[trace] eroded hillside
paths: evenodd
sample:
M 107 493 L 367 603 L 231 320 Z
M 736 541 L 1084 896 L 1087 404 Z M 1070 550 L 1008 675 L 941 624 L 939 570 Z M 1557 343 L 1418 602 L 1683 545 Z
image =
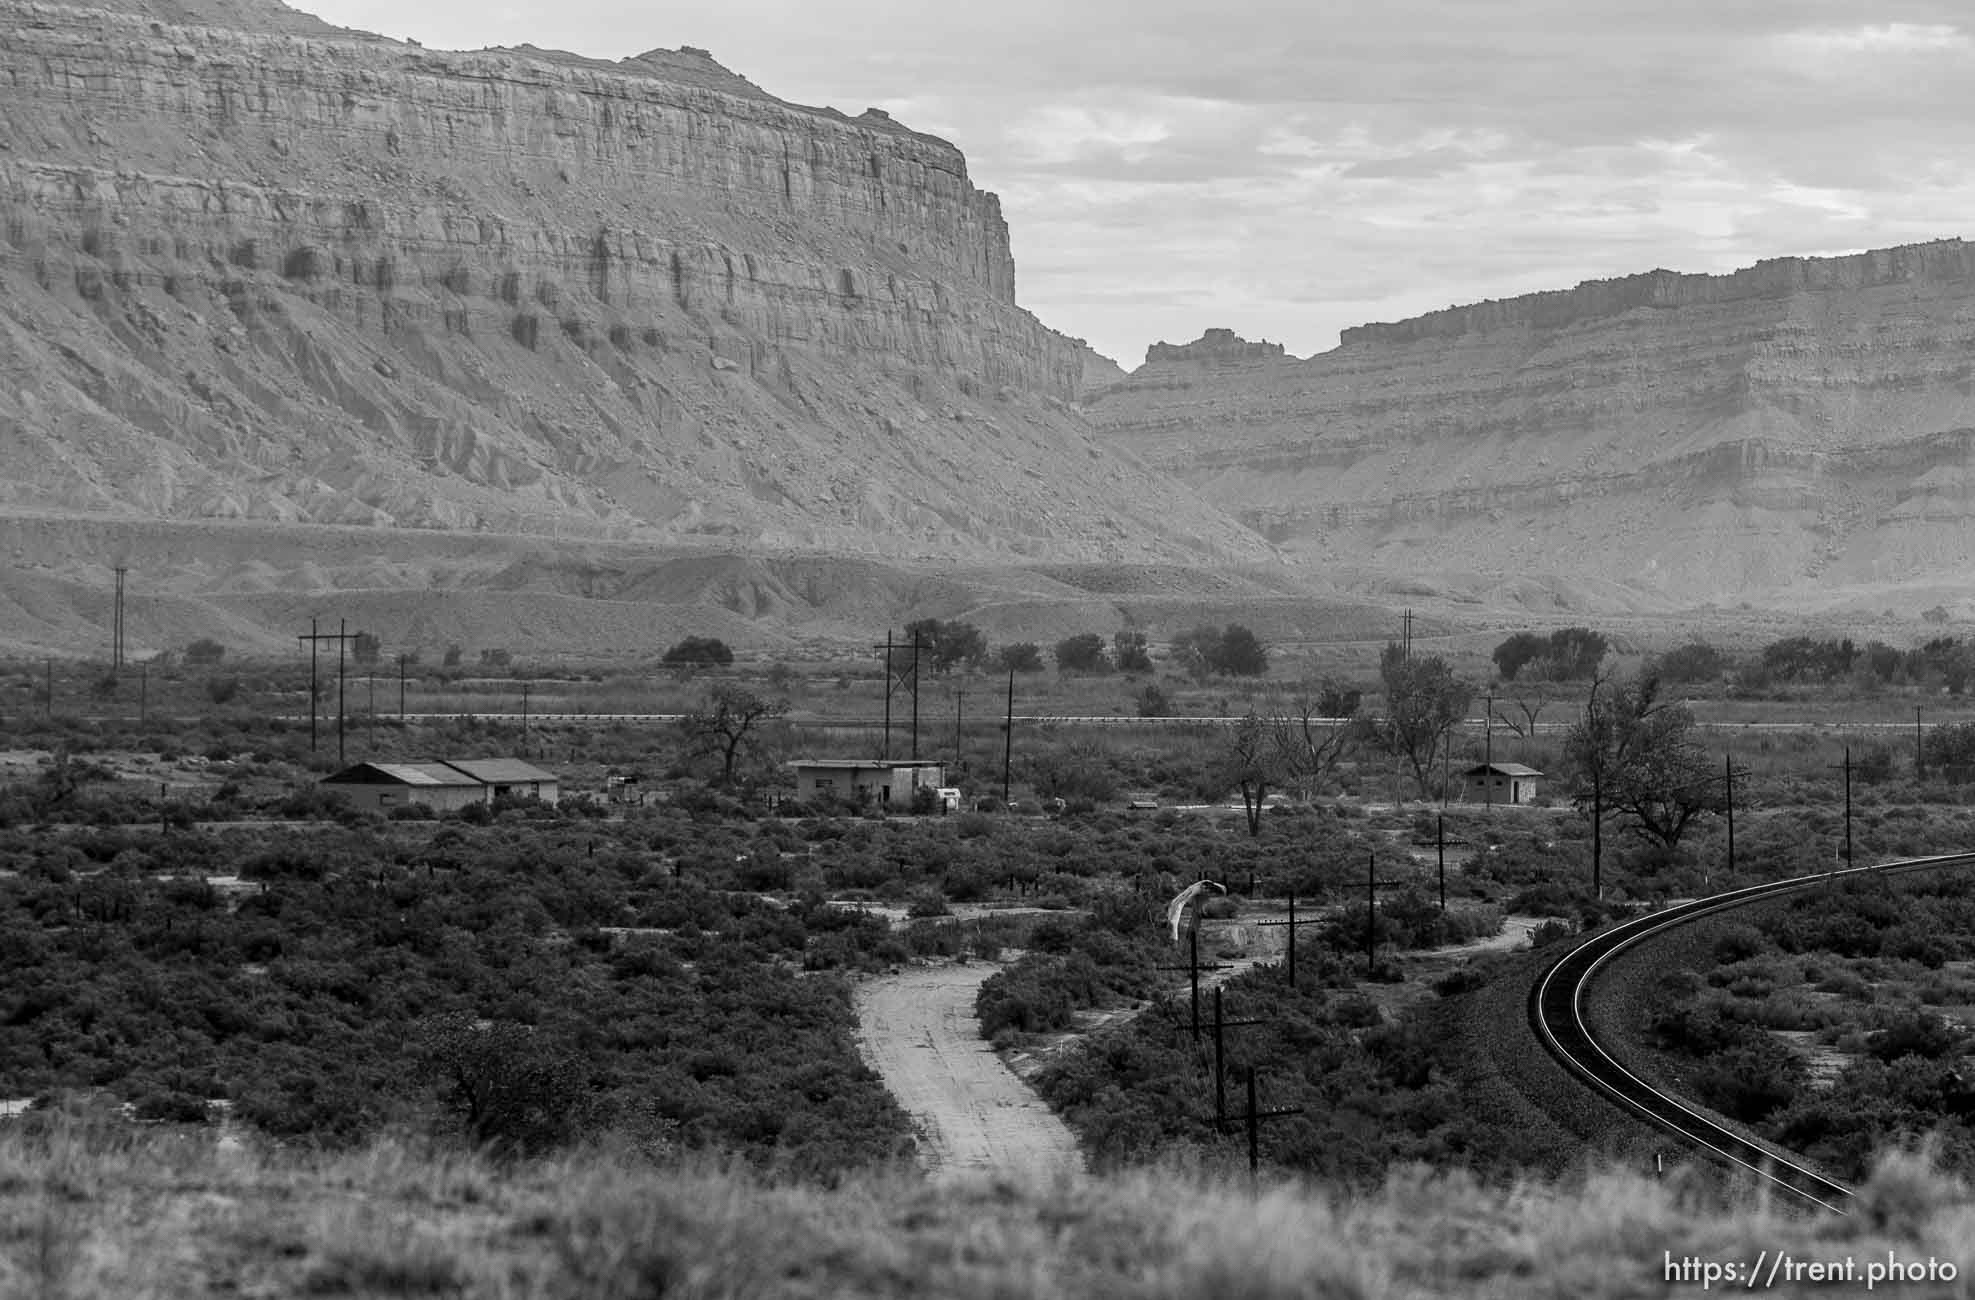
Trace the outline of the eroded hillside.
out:
M 1911 615 L 1938 603 L 1967 602 L 1964 574 L 1975 556 L 1970 471 L 1975 438 L 1975 249 L 1954 240 L 1831 259 L 1781 259 L 1719 277 L 1658 272 L 1347 330 L 1338 349 L 1303 361 L 1217 330 L 1192 345 L 1156 345 L 1129 379 L 1086 397 L 1086 409 L 1111 440 L 1169 471 L 1291 552 L 1391 574 L 1537 576 L 1593 591 L 1627 588 L 1683 605 L 1743 600 L 1805 609 L 1844 602 Z
M 857 117 L 782 102 L 693 49 L 659 50 L 614 64 L 526 48 L 449 54 L 332 28 L 270 2 L 67 7 L 0 2 L 0 508 L 174 521 L 237 520 L 514 533 L 893 554 L 1208 559 L 1260 555 L 1257 540 L 1181 487 L 1098 444 L 1072 409 L 1090 354 L 1018 308 L 1007 227 L 994 196 L 974 188 L 959 150 L 870 110 Z

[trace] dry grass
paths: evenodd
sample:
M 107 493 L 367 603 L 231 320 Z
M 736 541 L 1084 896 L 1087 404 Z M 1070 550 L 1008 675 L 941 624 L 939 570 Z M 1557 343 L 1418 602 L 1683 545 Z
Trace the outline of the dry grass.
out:
M 207 1140 L 84 1125 L 37 1134 L 20 1125 L 0 1136 L 0 1297 L 332 1296 L 617 1297 L 1049 1297 L 1253 1300 L 1435 1296 L 1563 1297 L 1665 1295 L 1693 1288 L 1665 1280 L 1665 1254 L 1744 1262 L 1783 1248 L 1804 1259 L 1922 1257 L 1975 1267 L 1975 1205 L 1966 1186 L 1938 1174 L 1922 1155 L 1885 1162 L 1849 1219 L 1813 1218 L 1753 1199 L 1724 1204 L 1703 1178 L 1654 1181 L 1611 1171 L 1560 1183 L 1489 1187 L 1463 1176 L 1400 1170 L 1380 1193 L 1352 1200 L 1304 1185 L 1231 1183 L 1177 1167 L 1115 1179 L 1038 1184 L 992 1178 L 933 1188 L 908 1173 L 874 1176 L 832 1190 L 774 1185 L 713 1163 L 654 1169 L 599 1150 L 504 1170 L 467 1154 L 391 1141 L 342 1157 L 214 1149 Z M 1968 1295 L 1963 1282 L 1898 1295 Z M 1808 1284 L 1767 1294 L 1834 1294 Z

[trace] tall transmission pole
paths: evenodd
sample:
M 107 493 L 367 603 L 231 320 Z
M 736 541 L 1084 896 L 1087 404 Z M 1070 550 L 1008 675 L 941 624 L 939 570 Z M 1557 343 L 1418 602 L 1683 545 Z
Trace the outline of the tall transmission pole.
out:
M 128 567 L 120 565 L 114 568 L 115 588 L 113 623 L 113 675 L 119 676 L 125 660 L 125 579 Z
M 911 694 L 912 698 L 910 759 L 916 764 L 919 759 L 918 739 L 919 725 L 919 671 L 921 642 L 919 630 L 914 629 L 911 644 Z
M 1004 808 L 1010 801 L 1011 783 L 1014 686 L 1015 670 L 1011 662 L 1008 672 L 1007 695 L 1007 703 L 1004 727 L 1003 802 Z
M 338 653 L 338 704 L 337 727 L 338 757 L 339 765 L 345 761 L 344 741 L 345 737 L 345 674 L 346 620 L 339 618 Z
M 367 634 L 361 632 L 354 634 L 348 633 L 346 620 L 339 619 L 339 631 L 335 634 L 316 632 L 317 619 L 311 618 L 311 633 L 298 636 L 298 640 L 307 640 L 311 647 L 311 749 L 315 748 L 316 647 L 321 641 L 336 640 L 338 647 L 338 694 L 337 727 L 338 759 L 342 763 L 345 753 L 345 647 L 349 642 Z
M 881 647 L 884 653 L 883 673 L 884 677 L 884 727 L 879 758 L 883 761 L 889 761 L 889 741 L 891 729 L 891 706 L 894 687 L 893 650 L 892 633 L 888 626 L 886 643 Z

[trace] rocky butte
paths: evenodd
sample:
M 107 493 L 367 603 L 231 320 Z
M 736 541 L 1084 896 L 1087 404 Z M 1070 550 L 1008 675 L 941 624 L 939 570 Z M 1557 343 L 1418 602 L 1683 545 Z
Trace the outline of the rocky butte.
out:
M 1258 540 L 1182 487 L 1099 442 L 1073 409 L 1086 375 L 1110 383 L 1120 372 L 1018 307 L 1008 229 L 995 196 L 973 186 L 960 151 L 872 109 L 855 116 L 781 101 L 691 47 L 605 62 L 530 48 L 447 53 L 332 27 L 269 0 L 132 1 L 84 8 L 0 0 L 0 526 L 26 571 L 98 585 L 117 546 L 149 548 L 207 566 L 207 587 L 251 557 L 260 589 L 427 581 L 419 533 L 497 535 L 908 557 L 1207 560 L 1262 555 Z M 314 526 L 371 530 L 321 545 L 364 573 L 300 572 Z M 194 544 L 160 526 L 206 527 Z
M 1686 606 L 1747 600 L 1780 608 L 1896 609 L 1909 616 L 1943 601 L 1966 606 L 1975 542 L 1970 450 L 1975 447 L 1975 248 L 1950 240 L 1824 259 L 1780 258 L 1720 277 L 1660 271 L 1346 330 L 1336 350 L 1302 360 L 1218 330 L 1187 346 L 1156 345 L 1129 379 L 1087 396 L 1084 408 L 1108 439 L 1173 474 L 1291 553 L 1333 569 L 1349 567 L 1487 594 L 1541 586 L 1574 599 Z

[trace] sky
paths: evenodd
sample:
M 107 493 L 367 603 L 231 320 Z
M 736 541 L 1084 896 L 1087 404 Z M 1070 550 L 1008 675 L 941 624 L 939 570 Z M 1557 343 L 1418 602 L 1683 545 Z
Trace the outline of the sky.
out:
M 705 0 L 692 6 L 589 0 L 533 5 L 466 0 L 296 0 L 330 22 L 451 49 L 530 43 L 608 59 L 693 44 L 781 99 L 857 112 L 872 105 L 962 148 L 976 186 L 999 193 L 1011 230 L 1021 305 L 1132 369 L 1153 341 L 1183 342 L 1217 325 L 1305 356 L 1335 347 L 1341 327 L 1655 269 L 1719 273 L 1775 256 L 1825 255 L 1975 233 L 1975 13 L 1961 0 L 1269 0 L 1202 5 L 1156 0 Z

